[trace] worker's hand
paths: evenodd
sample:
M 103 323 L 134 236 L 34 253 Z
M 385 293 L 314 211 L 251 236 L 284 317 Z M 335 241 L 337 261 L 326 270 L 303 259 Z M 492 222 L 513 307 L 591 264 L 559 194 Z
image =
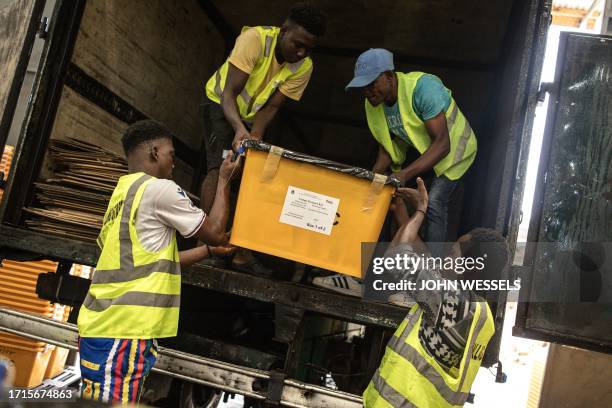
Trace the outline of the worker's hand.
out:
M 234 152 L 239 152 L 239 149 L 243 141 L 251 139 L 251 136 L 249 132 L 243 127 L 244 128 L 238 129 L 235 133 L 235 135 L 232 144 L 232 148 Z
M 410 219 L 410 215 L 409 215 L 404 201 L 401 197 L 397 196 L 392 199 L 392 201 L 389 210 L 393 214 L 398 225 L 401 226 L 405 224 Z
M 239 172 L 241 164 L 241 157 L 239 157 L 235 160 L 233 160 L 233 154 L 229 154 L 224 160 L 220 166 L 219 175 L 219 181 L 226 183 L 230 181 L 236 177 Z
M 417 189 L 409 188 L 398 188 L 394 196 L 400 197 L 408 201 L 412 206 L 416 210 L 426 212 L 428 205 L 428 194 L 423 181 L 419 176 L 416 181 L 417 181 Z
M 218 246 L 209 246 L 210 251 L 212 256 L 213 255 L 219 257 L 227 257 L 233 255 L 236 251 L 237 249 L 238 248 L 230 244 L 224 244 L 226 245 Z

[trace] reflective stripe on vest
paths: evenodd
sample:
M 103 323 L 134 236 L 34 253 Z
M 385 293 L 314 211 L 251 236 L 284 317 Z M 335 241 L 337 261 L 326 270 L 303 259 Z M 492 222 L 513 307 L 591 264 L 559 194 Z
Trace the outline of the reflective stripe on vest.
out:
M 450 152 L 433 167 L 437 176 L 444 175 L 452 180 L 457 180 L 468 170 L 475 158 L 477 149 L 477 143 L 475 135 L 469 123 L 459 109 L 453 97 L 445 114 L 449 131 L 450 145 Z M 414 90 L 418 80 L 424 73 L 420 72 L 402 73 L 397 71 L 398 87 L 398 102 L 403 124 L 410 141 L 422 155 L 431 145 L 431 140 L 423 122 L 414 111 L 412 104 Z M 365 99 L 365 107 L 367 119 L 370 130 L 374 137 L 388 153 L 391 159 L 393 171 L 399 171 L 405 160 L 407 146 L 391 139 L 386 119 L 382 105 L 374 107 Z
M 307 57 L 295 63 L 285 63 L 281 69 L 268 83 L 264 84 L 270 66 L 275 58 L 274 51 L 281 29 L 277 27 L 259 26 L 254 28 L 259 32 L 261 40 L 261 54 L 243 89 L 236 99 L 239 112 L 241 117 L 244 121 L 251 122 L 258 111 L 262 108 L 273 93 L 285 82 L 295 76 L 301 76 L 312 68 L 312 60 Z M 214 102 L 219 103 L 221 98 L 229 67 L 228 60 L 211 76 L 206 85 L 206 93 L 208 98 Z M 243 27 L 242 31 L 249 29 L 249 27 Z
M 264 56 L 265 57 L 269 57 L 271 52 L 271 47 L 274 40 L 274 37 L 270 35 L 266 35 L 265 39 Z
M 409 408 L 418 405 L 417 400 L 421 402 L 426 401 L 432 403 L 426 406 L 462 406 L 467 399 L 472 384 L 481 361 L 472 359 L 475 345 L 479 339 L 486 345 L 493 333 L 492 317 L 488 308 L 485 303 L 475 303 L 477 308 L 475 315 L 476 320 L 471 326 L 467 348 L 464 353 L 460 367 L 460 376 L 454 391 L 449 385 L 452 377 L 448 374 L 441 374 L 410 341 L 409 336 L 419 343 L 418 334 L 422 313 L 418 306 L 413 307 L 412 313 L 398 329 L 388 344 L 386 353 L 380 368 L 375 373 L 368 387 L 364 393 L 364 403 L 366 407 L 376 408 L 388 404 L 393 407 Z M 402 373 L 393 372 L 394 379 L 400 381 L 412 381 L 413 388 L 409 391 L 413 395 L 405 395 L 390 384 L 380 372 L 386 370 L 385 364 L 390 356 L 392 360 L 389 364 L 399 367 L 397 358 L 395 354 L 412 366 L 421 377 L 434 387 L 437 397 L 431 391 L 420 388 L 415 378 L 405 379 L 401 378 Z M 385 403 L 377 403 L 382 399 Z
M 131 269 L 124 269 L 96 270 L 92 283 L 97 284 L 118 283 L 130 281 L 147 277 L 154 272 L 162 272 L 174 275 L 180 275 L 181 272 L 179 263 L 165 259 L 161 259 L 152 263 L 143 265 L 136 266 Z
M 135 231 L 130 232 L 130 224 L 134 230 L 134 219 L 146 183 L 154 177 L 142 175 L 123 188 L 121 183 L 130 182 L 124 179 L 135 175 L 122 176 L 114 192 L 105 217 L 105 224 L 110 225 L 106 230 L 103 226 L 99 239 L 105 246 L 93 276 L 91 286 L 79 315 L 79 331 L 82 337 L 155 338 L 175 335 L 178 327 L 178 309 L 180 305 L 180 266 L 175 236 L 169 246 L 157 252 L 143 252 Z M 121 220 L 107 220 L 112 208 L 121 206 Z M 105 325 L 112 326 L 103 330 L 97 328 Z M 118 268 L 109 269 L 108 266 L 116 265 L 118 260 Z M 129 308 L 119 310 L 110 307 Z M 128 190 L 123 198 L 122 191 Z M 147 315 L 144 323 L 140 320 Z M 140 199 L 135 203 L 137 195 Z
M 97 299 L 90 294 L 89 293 L 84 303 L 84 304 L 88 309 L 96 312 L 100 312 L 105 310 L 114 305 L 127 305 L 153 307 L 163 307 L 167 308 L 180 306 L 180 296 L 176 295 L 169 295 L 144 292 L 130 291 L 116 298 L 110 299 Z

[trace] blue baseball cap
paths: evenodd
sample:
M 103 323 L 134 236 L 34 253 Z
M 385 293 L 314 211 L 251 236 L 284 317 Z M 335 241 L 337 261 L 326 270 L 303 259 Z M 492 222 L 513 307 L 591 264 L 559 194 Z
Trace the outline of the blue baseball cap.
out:
M 393 55 L 390 51 L 380 48 L 373 48 L 362 53 L 358 58 L 355 65 L 354 77 L 345 88 L 345 90 L 349 90 L 351 88 L 359 88 L 367 86 L 375 80 L 381 73 L 394 70 Z

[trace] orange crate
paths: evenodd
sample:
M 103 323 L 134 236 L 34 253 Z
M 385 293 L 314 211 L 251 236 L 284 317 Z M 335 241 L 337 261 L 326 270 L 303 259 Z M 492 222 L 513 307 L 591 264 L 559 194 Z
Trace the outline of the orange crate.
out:
M 42 351 L 46 345 L 45 343 L 33 340 L 20 336 L 5 332 L 0 332 L 0 345 L 17 346 L 25 349 Z
M 64 369 L 69 350 L 61 347 L 56 347 L 52 354 L 46 371 L 44 377 L 46 379 L 52 378 L 62 373 Z M 56 312 L 54 315 L 54 320 L 58 320 L 63 322 L 67 322 L 71 309 L 69 306 L 63 306 L 63 310 L 59 308 L 63 305 L 56 305 Z
M 8 175 L 11 165 L 12 160 L 14 153 L 14 146 L 6 145 L 1 157 L 0 164 L 0 172 L 4 172 L 4 180 L 8 180 Z M 3 195 L 3 189 L 0 189 L 0 202 Z
M 36 280 L 31 280 L 23 278 L 23 277 L 5 273 L 3 270 L 0 280 L 3 286 L 5 285 L 14 286 L 19 286 L 23 288 L 28 288 L 35 292 Z
M 3 281 L 8 281 L 17 283 L 23 286 L 34 288 L 36 287 L 36 282 L 39 275 L 31 276 L 13 271 L 9 271 L 5 269 L 0 269 L 0 281 L 5 282 Z
M 44 374 L 44 379 L 48 379 L 53 378 L 62 373 L 65 367 L 66 361 L 68 356 L 69 350 L 64 348 L 59 347 L 55 347 L 51 354 L 46 370 Z
M 52 310 L 53 308 L 52 304 L 48 301 L 38 298 L 35 293 L 31 293 L 20 291 L 10 288 L 5 287 L 0 289 L 0 298 L 7 300 L 22 302 L 25 307 L 50 307 Z
M 0 305 L 12 307 L 21 310 L 39 313 L 45 315 L 49 315 L 49 309 L 52 307 L 50 302 L 39 298 L 35 292 L 36 282 L 40 273 L 47 271 L 53 271 L 57 269 L 57 263 L 51 261 L 19 262 L 4 260 L 0 269 Z
M 57 268 L 57 263 L 52 261 L 45 260 L 45 261 L 19 262 L 15 261 L 5 260 L 2 263 L 2 269 L 18 270 L 34 274 L 38 274 L 42 272 L 55 272 Z
M 51 317 L 53 313 L 53 305 L 45 306 L 36 306 L 25 304 L 22 302 L 0 296 L 0 306 L 5 306 L 13 309 L 37 314 L 49 317 Z
M 65 367 L 67 357 L 70 350 L 56 346 L 54 351 L 53 351 L 44 376 L 45 379 L 53 378 L 62 373 Z M 67 322 L 72 307 L 56 304 L 56 310 L 54 314 L 53 319 L 58 321 Z
M 0 342 L 0 350 L 8 348 L 15 350 L 33 352 L 42 352 L 54 346 L 48 346 L 50 347 L 45 346 L 39 347 L 32 347 L 32 346 L 19 343 L 13 343 L 9 342 L 5 343 L 4 342 Z
M 22 271 L 15 269 L 10 269 L 0 268 L 0 281 L 5 278 L 17 278 L 31 283 L 35 285 L 38 278 L 38 274 L 33 274 L 28 272 Z
M 14 347 L 0 346 L 0 358 L 8 361 L 10 365 L 14 366 L 15 374 L 14 386 L 19 387 L 26 387 L 28 388 L 35 387 L 41 384 L 51 356 L 54 348 L 47 348 L 42 351 L 30 351 L 20 350 Z
M 17 280 L 13 277 L 7 276 L 3 276 L 0 280 L 1 284 L 0 291 L 11 292 L 20 292 L 25 293 L 25 296 L 30 297 L 37 297 L 36 290 L 36 283 L 31 281 L 23 280 Z

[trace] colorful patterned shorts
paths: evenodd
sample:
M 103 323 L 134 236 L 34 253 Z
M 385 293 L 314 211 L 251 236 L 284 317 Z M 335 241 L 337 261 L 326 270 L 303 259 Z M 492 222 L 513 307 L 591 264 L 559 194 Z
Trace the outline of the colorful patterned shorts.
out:
M 82 381 L 82 398 L 109 403 L 117 402 L 119 403 L 138 402 L 140 398 L 144 381 L 156 361 L 157 353 L 157 345 L 154 339 L 141 340 L 135 339 L 89 338 L 80 338 L 79 342 L 80 362 Z

